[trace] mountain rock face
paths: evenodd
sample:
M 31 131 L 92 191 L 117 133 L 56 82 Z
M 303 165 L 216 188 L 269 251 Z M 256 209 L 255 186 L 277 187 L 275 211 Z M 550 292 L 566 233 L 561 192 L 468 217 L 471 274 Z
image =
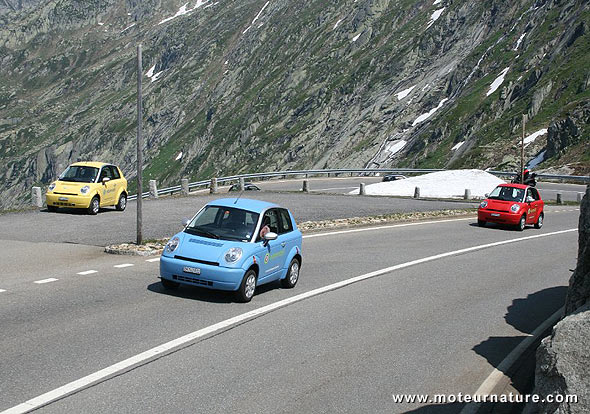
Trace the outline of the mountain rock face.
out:
M 590 2 L 586 0 L 486 1 L 435 0 L 423 1 L 364 0 L 181 0 L 101 0 L 0 0 L 0 162 L 0 209 L 27 204 L 31 185 L 47 185 L 68 163 L 78 160 L 102 160 L 119 164 L 129 179 L 134 178 L 136 121 L 136 44 L 142 43 L 143 59 L 144 179 L 157 179 L 160 186 L 176 184 L 184 177 L 194 180 L 230 174 L 297 168 L 368 167 L 429 167 L 514 169 L 518 165 L 522 115 L 527 113 L 526 135 L 547 129 L 526 144 L 526 156 L 539 162 L 539 168 L 569 165 L 575 174 L 590 172 L 588 110 L 590 103 Z

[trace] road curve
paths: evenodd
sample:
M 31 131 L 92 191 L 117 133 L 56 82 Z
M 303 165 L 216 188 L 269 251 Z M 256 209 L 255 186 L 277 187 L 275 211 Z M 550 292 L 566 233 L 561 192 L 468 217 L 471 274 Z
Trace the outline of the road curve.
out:
M 393 404 L 391 394 L 473 392 L 499 362 L 526 335 L 562 305 L 569 272 L 575 263 L 577 232 L 571 231 L 454 255 L 400 269 L 281 308 L 44 407 L 40 412 L 342 412 L 402 412 L 420 407 L 412 404 Z M 6 409 L 178 337 L 254 309 L 349 278 L 423 258 L 480 245 L 576 229 L 578 213 L 574 208 L 548 208 L 545 227 L 541 230 L 529 229 L 522 233 L 496 228 L 478 228 L 471 218 L 305 238 L 302 280 L 295 290 L 285 290 L 272 286 L 262 289 L 250 304 L 235 304 L 228 294 L 188 288 L 173 294 L 163 291 L 157 280 L 157 262 L 147 262 L 145 258 L 124 258 L 99 254 L 90 247 L 84 260 L 71 259 L 70 267 L 48 262 L 44 274 L 31 267 L 26 279 L 3 274 L 1 280 L 10 280 L 10 289 L 0 294 L 1 329 L 11 334 L 0 339 L 2 362 L 0 410 Z M 41 285 L 34 280 L 58 279 Z M 460 406 L 450 406 L 451 413 L 460 410 Z M 77 274 L 91 269 L 96 273 Z

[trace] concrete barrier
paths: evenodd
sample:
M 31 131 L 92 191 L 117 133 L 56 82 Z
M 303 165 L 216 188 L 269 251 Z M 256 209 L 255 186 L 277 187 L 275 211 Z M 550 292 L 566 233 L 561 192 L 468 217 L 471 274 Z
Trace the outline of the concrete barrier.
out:
M 216 194 L 218 190 L 217 182 L 217 178 L 211 178 L 210 185 L 210 193 L 212 194 Z
M 469 189 L 465 189 L 464 198 L 466 200 L 470 200 L 471 198 L 471 190 Z
M 245 189 L 245 182 L 243 177 L 240 177 L 239 180 L 239 191 L 244 191 Z
M 559 205 L 563 204 L 562 203 L 562 193 L 559 193 L 559 191 L 556 195 L 556 203 Z
M 581 192 L 578 192 L 577 195 L 577 200 L 578 204 L 581 204 L 582 200 L 583 197 L 585 193 Z
M 32 200 L 32 205 L 39 208 L 43 207 L 43 199 L 41 189 L 40 187 L 32 187 L 32 194 L 31 192 Z
M 303 182 L 302 191 L 305 193 L 309 192 L 308 180 L 304 180 Z
M 189 193 L 189 183 L 188 179 L 181 179 L 181 194 L 187 196 Z
M 359 195 L 366 195 L 365 183 L 360 183 Z
M 415 187 L 414 196 L 414 198 L 420 198 L 420 189 L 419 187 Z
M 155 199 L 159 198 L 158 197 L 157 183 L 156 180 L 149 180 L 149 197 Z

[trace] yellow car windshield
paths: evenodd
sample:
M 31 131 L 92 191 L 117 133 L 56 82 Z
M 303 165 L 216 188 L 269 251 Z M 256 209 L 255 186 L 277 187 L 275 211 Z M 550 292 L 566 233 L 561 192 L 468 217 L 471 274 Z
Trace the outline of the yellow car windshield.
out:
M 82 182 L 91 183 L 95 181 L 98 173 L 98 168 L 86 166 L 70 166 L 60 175 L 59 180 L 61 181 L 78 182 Z

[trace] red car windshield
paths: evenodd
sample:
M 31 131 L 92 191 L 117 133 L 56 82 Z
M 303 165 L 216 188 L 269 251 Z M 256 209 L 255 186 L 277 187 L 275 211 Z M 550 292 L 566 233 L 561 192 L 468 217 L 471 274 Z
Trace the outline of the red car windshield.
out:
M 523 202 L 524 198 L 525 190 L 520 188 L 500 186 L 497 186 L 490 194 L 488 198 L 490 199 L 494 199 L 506 201 Z

